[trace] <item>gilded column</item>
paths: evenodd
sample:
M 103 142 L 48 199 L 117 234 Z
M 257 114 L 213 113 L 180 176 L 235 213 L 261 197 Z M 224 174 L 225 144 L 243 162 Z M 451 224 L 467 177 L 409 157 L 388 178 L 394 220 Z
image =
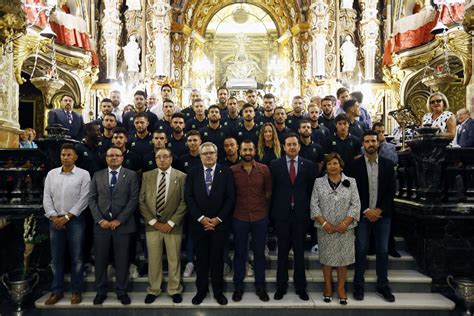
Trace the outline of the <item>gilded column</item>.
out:
M 465 11 L 463 23 L 463 26 L 466 32 L 468 32 L 471 37 L 471 50 L 470 55 L 472 60 L 474 56 L 474 0 L 467 1 L 465 5 Z M 469 79 L 469 83 L 466 88 L 466 108 L 470 110 L 472 114 L 474 111 L 474 63 L 471 62 L 472 71 L 471 72 L 471 78 Z
M 104 42 L 105 53 L 106 57 L 106 79 L 117 79 L 117 63 L 119 50 L 120 48 L 118 44 L 119 42 L 121 30 L 120 15 L 119 9 L 120 7 L 120 2 L 117 0 L 104 0 L 104 13 L 102 21 L 102 38 Z
M 380 37 L 380 20 L 378 19 L 377 0 L 360 0 L 359 3 L 362 9 L 362 19 L 360 23 L 360 36 L 364 61 L 364 80 L 375 80 L 375 75 L 376 55 L 380 53 L 378 46 L 380 43 L 379 35 Z

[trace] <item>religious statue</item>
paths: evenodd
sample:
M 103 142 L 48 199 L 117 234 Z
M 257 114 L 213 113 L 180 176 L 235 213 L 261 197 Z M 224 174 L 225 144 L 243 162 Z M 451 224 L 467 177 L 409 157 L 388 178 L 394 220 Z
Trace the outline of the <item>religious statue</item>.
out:
M 129 11 L 140 11 L 141 9 L 141 0 L 126 0 L 126 3 Z
M 356 66 L 357 58 L 357 48 L 352 41 L 351 35 L 347 35 L 343 44 L 341 45 L 340 50 L 342 58 L 343 66 L 342 72 L 353 72 Z
M 353 0 L 342 0 L 341 3 L 341 9 L 353 9 Z
M 124 52 L 124 56 L 128 69 L 129 72 L 138 72 L 139 70 L 139 65 L 141 64 L 140 59 L 140 48 L 135 36 L 131 35 L 133 36 L 130 36 L 129 41 L 125 47 L 123 47 Z
M 245 79 L 252 78 L 256 77 L 257 73 L 261 71 L 257 63 L 251 59 L 246 51 L 245 47 L 245 43 L 246 37 L 242 34 L 238 34 L 236 37 L 237 40 L 236 49 L 237 50 L 233 60 L 227 68 L 225 75 L 228 79 Z

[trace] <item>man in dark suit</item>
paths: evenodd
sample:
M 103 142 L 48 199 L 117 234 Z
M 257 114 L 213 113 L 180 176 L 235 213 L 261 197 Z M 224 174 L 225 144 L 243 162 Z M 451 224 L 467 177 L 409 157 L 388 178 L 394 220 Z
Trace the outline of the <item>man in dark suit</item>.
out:
M 223 267 L 224 247 L 229 234 L 231 218 L 234 202 L 234 182 L 232 173 L 230 169 L 216 163 L 218 147 L 214 144 L 207 141 L 201 145 L 199 150 L 203 167 L 195 167 L 190 170 L 186 179 L 185 190 L 185 199 L 191 218 L 191 230 L 196 258 L 196 279 L 197 293 L 192 300 L 193 305 L 199 305 L 207 295 L 210 273 L 214 297 L 220 305 L 227 305 L 227 300 L 223 293 L 224 286 Z
M 391 292 L 388 282 L 388 246 L 395 189 L 395 183 L 394 166 L 393 162 L 378 155 L 378 149 L 379 145 L 377 132 L 371 130 L 364 133 L 362 139 L 365 152 L 363 156 L 355 160 L 349 168 L 348 174 L 356 179 L 361 203 L 361 213 L 360 220 L 356 232 L 356 256 L 354 278 L 354 299 L 359 300 L 364 300 L 364 274 L 366 266 L 366 257 L 369 249 L 371 232 L 375 233 L 377 283 L 376 294 L 382 297 L 389 302 L 394 302 L 395 298 Z
M 106 160 L 108 167 L 95 173 L 91 183 L 89 198 L 89 205 L 95 223 L 94 232 L 95 264 L 95 273 L 97 294 L 93 301 L 94 305 L 102 304 L 106 298 L 107 290 L 107 269 L 109 262 L 110 247 L 113 247 L 116 282 L 115 290 L 118 298 L 123 305 L 128 305 L 131 301 L 127 293 L 130 237 L 136 229 L 134 212 L 137 208 L 139 192 L 138 175 L 133 171 L 122 167 L 123 153 L 119 148 L 112 146 L 106 151 Z
M 273 298 L 280 301 L 286 293 L 288 285 L 288 255 L 291 247 L 294 252 L 294 273 L 293 277 L 296 292 L 303 301 L 309 299 L 306 289 L 306 282 L 304 256 L 304 244 L 306 231 L 310 218 L 310 200 L 315 178 L 315 166 L 311 161 L 298 156 L 300 147 L 298 135 L 290 133 L 285 136 L 284 148 L 287 155 L 272 161 L 270 166 L 272 177 L 272 196 L 270 213 L 273 220 L 276 231 L 278 247 L 277 272 L 277 290 Z
M 69 129 L 68 135 L 73 139 L 82 140 L 84 123 L 82 116 L 78 113 L 73 111 L 74 101 L 73 97 L 68 94 L 64 94 L 60 100 L 61 104 L 61 109 L 56 109 L 49 111 L 48 116 L 48 127 L 52 127 L 56 124 L 58 124 L 65 128 Z
M 459 123 L 456 129 L 456 137 L 455 139 L 457 144 L 461 147 L 474 147 L 474 121 L 471 117 L 470 111 L 465 108 L 457 111 L 457 119 Z

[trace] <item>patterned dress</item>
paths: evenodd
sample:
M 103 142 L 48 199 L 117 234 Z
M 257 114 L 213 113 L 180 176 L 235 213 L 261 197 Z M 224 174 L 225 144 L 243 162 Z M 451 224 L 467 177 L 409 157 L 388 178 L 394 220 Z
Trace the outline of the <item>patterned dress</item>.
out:
M 350 216 L 355 219 L 349 226 L 346 232 L 342 234 L 336 232 L 332 234 L 328 234 L 321 226 L 317 220 L 314 225 L 317 229 L 317 233 L 319 248 L 319 259 L 322 264 L 334 267 L 347 266 L 355 262 L 355 236 L 354 229 L 357 225 L 360 214 L 360 200 L 355 179 L 346 176 L 342 174 L 341 184 L 334 190 L 329 183 L 327 175 L 316 179 L 313 190 L 311 200 L 311 218 L 322 216 L 326 217 L 327 222 L 335 226 L 343 220 L 346 216 Z M 348 188 L 342 184 L 343 180 L 348 180 L 350 184 Z
M 423 125 L 431 124 L 432 127 L 436 127 L 439 128 L 441 133 L 443 133 L 447 132 L 447 122 L 449 118 L 453 115 L 453 113 L 448 111 L 443 111 L 441 115 L 434 120 L 432 118 L 432 114 L 431 112 L 427 113 L 423 116 L 422 122 L 422 126 Z

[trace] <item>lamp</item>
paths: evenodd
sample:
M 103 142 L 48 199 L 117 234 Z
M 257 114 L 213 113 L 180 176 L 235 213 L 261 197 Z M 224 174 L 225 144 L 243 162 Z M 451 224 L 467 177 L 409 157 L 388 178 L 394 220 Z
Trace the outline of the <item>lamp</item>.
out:
M 437 24 L 435 26 L 430 32 L 432 35 L 436 35 L 441 34 L 447 31 L 448 29 L 448 27 L 440 20 L 438 20 Z
M 45 27 L 39 34 L 41 36 L 49 39 L 53 39 L 57 37 L 56 33 L 52 30 L 49 23 L 47 23 Z

